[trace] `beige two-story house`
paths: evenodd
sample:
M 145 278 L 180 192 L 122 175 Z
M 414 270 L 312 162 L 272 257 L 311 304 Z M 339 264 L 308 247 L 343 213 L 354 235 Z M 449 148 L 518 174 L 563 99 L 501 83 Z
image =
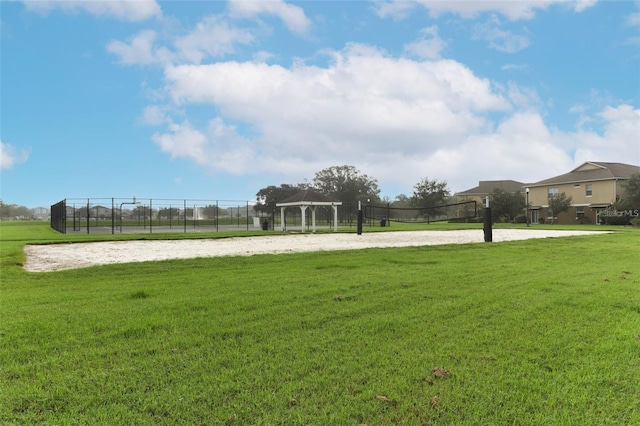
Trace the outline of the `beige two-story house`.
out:
M 468 201 L 477 201 L 480 206 L 484 205 L 486 197 L 492 194 L 497 188 L 507 193 L 524 192 L 524 183 L 512 180 L 492 180 L 490 181 L 479 181 L 479 185 L 473 188 L 464 191 L 458 192 L 455 194 L 459 202 Z
M 475 201 L 477 210 L 476 213 L 480 212 L 480 210 L 485 204 L 487 196 L 490 196 L 494 191 L 498 189 L 508 193 L 524 192 L 524 183 L 512 180 L 488 180 L 486 181 L 479 181 L 478 186 L 467 190 L 455 193 L 458 202 Z M 459 213 L 459 217 L 469 216 L 471 212 L 471 206 L 464 206 Z
M 543 222 L 550 222 L 552 218 L 549 209 L 549 196 L 563 193 L 572 198 L 571 206 L 567 212 L 560 213 L 553 219 L 554 223 L 569 224 L 578 222 L 585 223 L 600 223 L 600 213 L 617 201 L 624 195 L 623 183 L 634 173 L 640 173 L 640 166 L 619 163 L 597 162 L 587 162 L 568 173 L 525 185 L 525 189 L 529 205 L 529 214 L 532 223 Z

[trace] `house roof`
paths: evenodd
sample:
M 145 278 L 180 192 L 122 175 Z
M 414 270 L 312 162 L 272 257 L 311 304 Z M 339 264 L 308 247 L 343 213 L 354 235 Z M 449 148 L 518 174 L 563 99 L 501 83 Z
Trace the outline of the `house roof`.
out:
M 520 182 L 512 180 L 493 180 L 491 181 L 479 181 L 479 185 L 473 188 L 458 193 L 455 195 L 487 195 L 491 193 L 496 189 L 500 189 L 506 192 L 521 192 L 524 184 Z
M 620 179 L 628 179 L 633 173 L 640 173 L 640 166 L 631 165 L 622 163 L 594 162 L 587 162 L 568 173 L 557 176 L 534 183 L 530 184 L 530 187 L 581 182 L 585 182 Z
M 286 204 L 290 205 L 313 204 L 335 204 L 342 203 L 338 200 L 330 197 L 312 190 L 304 190 L 289 197 L 277 203 L 277 205 L 281 205 Z

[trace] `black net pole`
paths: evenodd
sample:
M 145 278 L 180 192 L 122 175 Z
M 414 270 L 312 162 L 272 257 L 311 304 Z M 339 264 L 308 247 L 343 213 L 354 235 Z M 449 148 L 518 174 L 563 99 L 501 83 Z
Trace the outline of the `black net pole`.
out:
M 115 234 L 115 209 L 114 198 L 112 198 L 111 218 L 111 224 L 112 224 L 111 228 L 112 228 L 111 233 L 114 234 Z
M 484 209 L 484 223 L 483 227 L 484 235 L 484 242 L 492 242 L 492 226 L 491 209 L 489 206 L 489 199 L 487 196 L 486 206 Z
M 87 234 L 91 233 L 90 232 L 90 201 L 88 198 L 87 203 L 87 210 L 86 214 L 87 224 Z

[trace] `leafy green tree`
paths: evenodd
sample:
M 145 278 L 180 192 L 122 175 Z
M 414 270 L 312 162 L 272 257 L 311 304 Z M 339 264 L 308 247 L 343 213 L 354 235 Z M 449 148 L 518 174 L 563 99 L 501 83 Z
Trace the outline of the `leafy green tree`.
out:
M 450 195 L 450 191 L 446 181 L 429 180 L 428 178 L 424 178 L 414 186 L 414 191 L 411 200 L 412 207 L 425 208 L 430 208 L 427 213 L 422 215 L 428 218 L 437 216 L 443 213 L 443 209 L 436 209 L 432 208 L 445 204 Z
M 629 179 L 622 184 L 624 191 L 621 198 L 615 202 L 611 209 L 619 211 L 628 211 L 635 212 L 636 210 L 640 210 L 640 173 L 635 173 L 630 175 Z M 606 216 L 602 219 L 605 224 L 622 225 L 633 224 L 640 227 L 640 216 L 634 216 L 625 214 L 621 216 Z
M 563 191 L 562 193 L 549 195 L 549 208 L 551 212 L 552 223 L 559 213 L 566 212 L 571 206 L 572 201 L 572 197 L 566 195 Z
M 313 187 L 320 192 L 333 197 L 341 201 L 344 205 L 358 201 L 370 200 L 372 202 L 379 202 L 379 196 L 380 190 L 376 179 L 360 172 L 360 171 L 353 166 L 347 165 L 330 167 L 317 172 L 313 180 Z
M 202 214 L 207 218 L 209 219 L 213 219 L 219 216 L 220 216 L 220 209 L 218 206 L 214 205 L 207 205 L 201 209 Z
M 303 190 L 308 189 L 308 184 L 297 184 L 293 185 L 289 184 L 283 184 L 279 186 L 272 185 L 261 189 L 257 192 L 256 197 L 257 202 L 254 207 L 255 211 L 267 214 L 271 214 L 275 209 L 277 203 Z
M 168 218 L 177 219 L 180 217 L 180 210 L 177 208 L 170 207 L 172 208 L 160 208 L 158 211 L 158 218 L 163 218 L 170 219 Z
M 519 192 L 507 192 L 497 187 L 490 195 L 490 203 L 493 221 L 503 221 L 510 222 L 517 216 L 522 214 L 523 210 L 526 206 L 525 196 Z
M 14 204 L 6 204 L 0 199 L 0 218 L 13 219 L 17 218 L 21 218 L 28 219 L 33 218 L 33 213 L 28 207 L 20 205 Z
M 633 173 L 629 178 L 623 185 L 625 192 L 622 198 L 616 205 L 617 208 L 622 210 L 633 209 L 640 209 L 640 173 Z
M 395 199 L 390 204 L 394 207 L 399 207 L 403 208 L 410 207 L 411 205 L 411 198 L 404 194 L 400 194 L 395 197 Z
M 142 221 L 149 220 L 150 214 L 150 210 L 148 206 L 141 205 L 137 205 L 133 210 L 132 209 L 129 218 L 132 219 L 136 219 L 140 222 Z M 127 216 L 125 212 L 123 212 L 123 216 Z
M 393 201 L 389 202 L 389 206 L 393 209 L 408 209 L 412 207 L 411 198 L 404 194 L 400 194 L 395 197 Z M 414 214 L 411 210 L 391 210 L 390 216 L 394 219 L 398 220 L 409 219 L 413 218 Z

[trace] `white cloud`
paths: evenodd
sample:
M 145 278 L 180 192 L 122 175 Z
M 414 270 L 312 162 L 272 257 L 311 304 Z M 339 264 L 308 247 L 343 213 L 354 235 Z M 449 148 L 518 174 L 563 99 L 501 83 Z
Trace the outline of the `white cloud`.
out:
M 160 148 L 164 152 L 170 153 L 172 158 L 176 158 L 183 157 L 188 158 L 200 164 L 204 164 L 206 158 L 207 146 L 207 140 L 204 134 L 193 127 L 189 121 L 185 121 L 180 124 L 171 123 L 169 126 L 170 133 L 160 134 L 154 134 L 152 139 Z
M 577 0 L 573 3 L 575 3 L 574 10 L 579 13 L 595 5 L 598 1 L 599 0 Z
M 152 30 L 143 30 L 131 37 L 125 42 L 118 40 L 112 40 L 107 45 L 107 51 L 117 56 L 120 63 L 127 65 L 137 65 L 166 64 L 180 62 L 193 63 L 198 64 L 206 58 L 218 58 L 231 53 L 235 53 L 236 45 L 250 43 L 256 38 L 250 30 L 235 27 L 220 16 L 213 15 L 204 18 L 196 24 L 193 30 L 183 36 L 175 38 L 173 42 L 175 47 L 173 51 L 163 46 L 157 46 L 158 34 Z
M 622 104 L 617 106 L 607 106 L 593 117 L 587 116 L 585 107 L 578 105 L 571 108 L 571 112 L 579 114 L 578 129 L 574 132 L 565 132 L 555 131 L 552 138 L 552 143 L 567 152 L 573 153 L 575 164 L 580 164 L 586 161 L 602 161 L 623 162 L 631 164 L 640 164 L 640 109 L 635 109 L 630 105 Z M 583 123 L 599 124 L 600 131 L 582 129 Z
M 180 56 L 186 59 L 190 63 L 199 63 L 206 57 L 218 58 L 227 54 L 235 52 L 235 46 L 238 44 L 248 44 L 254 40 L 254 35 L 248 30 L 232 26 L 229 22 L 220 16 L 213 15 L 205 18 L 197 24 L 193 31 L 186 35 L 177 39 L 174 43 L 180 53 Z
M 640 26 L 640 12 L 636 12 L 628 15 L 625 20 L 625 24 L 628 26 Z
M 640 46 L 640 36 L 632 36 L 634 37 L 630 37 L 626 40 L 625 40 L 624 44 L 631 45 Z
M 478 1 L 476 0 L 466 1 L 420 0 L 392 0 L 390 1 L 376 1 L 375 6 L 376 13 L 381 17 L 391 17 L 395 19 L 402 19 L 408 16 L 410 11 L 418 4 L 427 9 L 431 16 L 436 18 L 445 13 L 455 14 L 465 19 L 475 18 L 479 15 L 486 12 L 497 13 L 512 21 L 519 20 L 528 20 L 534 18 L 537 10 L 545 10 L 555 4 L 571 5 L 574 11 L 580 12 L 594 5 L 598 1 L 594 0 L 491 0 Z
M 30 153 L 28 149 L 19 149 L 9 144 L 6 144 L 0 141 L 0 169 L 11 169 L 14 165 L 22 163 L 27 161 L 29 157 Z
M 527 111 L 537 111 L 542 109 L 543 102 L 540 98 L 536 90 L 519 85 L 513 82 L 509 82 L 503 90 L 503 91 L 516 110 Z
M 228 8 L 233 16 L 247 17 L 252 18 L 263 14 L 272 15 L 280 18 L 288 29 L 293 32 L 299 34 L 305 34 L 311 29 L 311 22 L 306 16 L 303 9 L 301 7 L 289 4 L 281 0 L 258 1 L 250 0 L 230 0 Z
M 275 55 L 269 52 L 265 51 L 258 51 L 253 54 L 253 61 L 258 63 L 262 63 L 267 62 L 272 59 Z
M 169 115 L 170 110 L 168 107 L 159 105 L 152 105 L 145 108 L 141 117 L 139 117 L 138 122 L 142 125 L 157 126 L 171 122 Z
M 573 164 L 572 158 L 563 150 L 553 145 L 552 135 L 540 115 L 534 112 L 517 113 L 506 118 L 493 131 L 468 135 L 458 146 L 445 147 L 428 158 L 429 167 L 438 176 L 451 176 L 451 184 L 458 192 L 476 186 L 478 180 L 490 180 L 511 179 L 524 182 L 539 180 L 541 171 L 547 176 L 566 172 Z
M 127 43 L 117 40 L 110 41 L 107 45 L 107 51 L 117 56 L 120 63 L 128 65 L 138 64 L 139 65 L 146 65 L 161 62 L 164 60 L 170 60 L 171 56 L 167 51 L 163 49 L 159 50 L 153 47 L 157 37 L 156 32 L 151 30 L 144 30 L 131 37 Z
M 574 157 L 577 164 L 587 161 L 619 161 L 623 157 L 623 162 L 631 164 L 640 164 L 640 109 L 634 109 L 631 105 L 623 105 L 614 106 L 607 106 L 594 117 L 589 120 L 593 122 L 599 121 L 603 128 L 602 132 L 579 130 L 574 133 L 558 133 L 553 141 L 559 146 L 566 150 L 574 151 Z
M 22 2 L 27 9 L 37 13 L 46 14 L 55 9 L 60 9 L 66 13 L 73 13 L 84 12 L 96 16 L 101 17 L 105 16 L 127 21 L 141 21 L 153 18 L 158 18 L 162 16 L 162 11 L 159 4 L 154 0 L 92 0 L 78 1 L 56 0 L 47 0 L 29 1 L 27 0 Z
M 629 153 L 627 157 L 631 163 L 640 164 L 640 109 L 635 109 L 630 105 L 624 104 L 616 107 L 608 106 L 597 115 L 605 122 L 604 126 L 605 130 L 602 137 L 592 149 L 599 154 L 599 158 L 612 159 L 617 157 L 619 153 Z
M 443 131 L 450 120 L 459 120 L 454 127 L 458 132 L 481 124 L 473 112 L 480 111 L 509 109 L 509 104 L 503 97 L 493 92 L 490 81 L 475 77 L 468 68 L 455 61 L 421 62 L 391 58 L 376 49 L 360 45 L 351 45 L 343 51 L 334 52 L 334 62 L 328 69 L 300 64 L 288 69 L 275 65 L 229 62 L 198 66 L 181 66 L 167 68 L 165 77 L 169 84 L 168 90 L 177 103 L 212 103 L 234 119 L 255 123 L 261 128 L 268 129 L 276 124 L 291 128 L 298 125 L 303 129 L 318 127 L 319 133 L 324 133 L 323 128 L 341 128 L 353 130 L 355 123 L 363 122 L 364 128 L 359 130 L 367 133 L 392 132 L 409 124 L 437 133 Z M 424 120 L 430 116 L 437 118 L 433 120 Z
M 438 59 L 442 50 L 447 47 L 447 43 L 438 36 L 438 26 L 431 26 L 421 30 L 419 39 L 404 46 L 404 50 L 414 55 L 419 58 L 426 59 Z
M 528 35 L 519 34 L 521 35 L 500 29 L 500 22 L 496 17 L 492 17 L 488 22 L 475 25 L 472 32 L 472 39 L 481 40 L 489 42 L 489 47 L 496 50 L 506 53 L 514 53 L 523 49 L 524 49 L 530 45 L 530 40 Z
M 588 116 L 587 111 L 587 106 L 580 104 L 576 104 L 569 109 L 568 113 L 578 115 L 578 119 L 575 125 L 575 128 L 581 130 L 589 123 L 593 122 L 592 118 Z
M 167 89 L 177 105 L 214 104 L 224 119 L 246 124 L 256 136 L 243 138 L 239 129 L 224 127 L 224 137 L 211 137 L 212 131 L 197 131 L 190 125 L 173 125 L 166 134 L 157 134 L 154 139 L 164 151 L 176 156 L 192 156 L 193 160 L 216 169 L 226 167 L 238 173 L 252 174 L 259 170 L 293 174 L 321 168 L 330 165 L 366 161 L 377 165 L 399 152 L 406 152 L 419 157 L 456 143 L 470 133 L 484 132 L 492 127 L 484 115 L 491 112 L 508 111 L 512 106 L 487 80 L 476 77 L 468 68 L 457 62 L 448 60 L 422 62 L 388 57 L 382 52 L 369 46 L 351 45 L 342 51 L 334 52 L 334 63 L 326 68 L 298 64 L 290 68 L 251 62 L 228 62 L 205 65 L 185 65 L 166 68 L 165 77 L 169 85 Z
M 258 173 L 263 170 L 258 161 L 258 153 L 252 147 L 250 142 L 238 135 L 234 126 L 225 124 L 223 119 L 217 117 L 209 121 L 207 128 L 203 131 L 196 129 L 187 119 L 180 124 L 170 123 L 169 128 L 169 133 L 155 133 L 151 139 L 159 146 L 162 151 L 170 154 L 172 158 L 185 158 L 191 160 L 213 172 L 235 174 L 240 174 L 250 170 L 254 173 Z
M 374 11 L 379 17 L 383 18 L 390 17 L 396 20 L 402 20 L 409 16 L 410 12 L 416 7 L 417 3 L 413 1 L 397 1 L 394 0 L 390 1 L 374 1 Z
M 520 70 L 526 70 L 529 68 L 527 64 L 506 64 L 502 66 L 501 69 L 505 71 Z

